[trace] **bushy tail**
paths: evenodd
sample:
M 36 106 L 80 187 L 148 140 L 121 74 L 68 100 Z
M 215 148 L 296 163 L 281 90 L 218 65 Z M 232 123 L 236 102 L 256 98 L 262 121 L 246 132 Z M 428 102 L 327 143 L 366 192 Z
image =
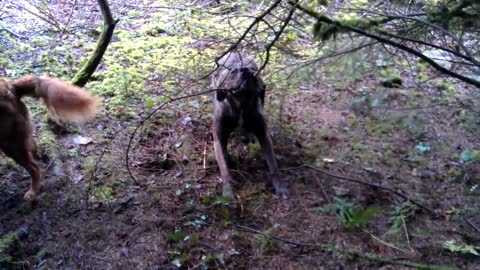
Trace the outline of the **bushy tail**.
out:
M 12 81 L 15 95 L 19 98 L 23 96 L 29 96 L 42 99 L 50 112 L 60 120 L 68 122 L 82 122 L 96 115 L 99 97 L 91 95 L 84 89 L 62 81 L 55 78 L 43 77 L 39 77 L 28 75 Z

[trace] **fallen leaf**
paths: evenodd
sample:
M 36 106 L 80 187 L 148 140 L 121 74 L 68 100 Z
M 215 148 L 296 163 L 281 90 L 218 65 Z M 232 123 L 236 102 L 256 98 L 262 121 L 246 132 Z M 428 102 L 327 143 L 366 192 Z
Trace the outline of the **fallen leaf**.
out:
M 329 163 L 333 163 L 336 161 L 334 159 L 330 158 L 323 158 L 323 161 Z
M 74 143 L 80 145 L 86 145 L 92 142 L 92 138 L 88 137 L 80 136 L 82 135 L 78 135 L 74 137 L 73 140 Z

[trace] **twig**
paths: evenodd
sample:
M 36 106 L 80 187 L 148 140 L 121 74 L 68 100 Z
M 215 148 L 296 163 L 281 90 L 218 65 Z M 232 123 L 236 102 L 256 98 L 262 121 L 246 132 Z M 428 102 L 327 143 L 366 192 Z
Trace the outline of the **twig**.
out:
M 204 144 L 203 159 L 203 169 L 206 169 L 206 164 L 207 148 L 207 142 L 206 140 Z
M 86 202 L 86 206 L 88 209 L 89 205 L 89 197 L 93 181 L 96 176 L 96 171 L 97 173 L 98 166 L 107 150 L 116 137 L 116 134 L 119 134 L 119 131 L 122 129 L 118 129 L 112 136 L 105 147 L 104 148 L 101 153 L 97 160 L 96 159 L 95 165 L 90 177 L 87 189 L 85 201 Z
M 123 6 L 134 8 L 143 9 L 168 9 L 179 10 L 184 11 L 188 9 L 184 7 L 166 6 L 145 6 L 129 4 L 123 4 Z
M 480 233 L 480 229 L 472 222 L 468 219 L 467 218 L 463 218 L 470 226 L 478 232 Z
M 130 137 L 126 152 L 126 164 L 127 170 L 130 176 L 134 183 L 140 186 L 141 186 L 134 176 L 132 172 L 131 171 L 129 161 L 129 154 L 132 143 L 135 136 L 140 127 L 144 125 L 145 121 L 152 117 L 152 116 L 167 105 L 173 102 L 198 96 L 207 94 L 213 92 L 225 90 L 228 90 L 226 89 L 211 89 L 209 90 L 197 93 L 186 95 L 174 98 L 170 98 L 169 100 L 165 102 L 160 105 L 141 120 L 134 130 L 131 136 Z
M 284 66 L 285 67 L 280 68 L 269 74 L 270 76 L 274 74 L 278 73 L 286 69 L 295 66 L 299 66 L 294 69 L 296 70 L 300 69 L 312 64 L 317 63 L 330 58 L 336 57 L 355 52 L 364 48 L 378 44 L 378 42 L 372 42 L 370 43 L 364 44 L 354 48 L 343 51 L 330 54 L 317 58 L 309 60 L 304 61 L 301 63 L 296 63 Z
M 1 28 L 0 30 L 2 30 L 13 36 L 17 38 L 25 38 L 25 36 L 22 36 L 11 31 L 5 28 Z
M 218 56 L 216 57 L 215 62 L 217 66 L 209 72 L 202 76 L 195 80 L 199 81 L 207 78 L 217 70 L 220 66 L 218 63 L 219 60 L 229 52 L 237 48 L 240 43 L 245 39 L 247 35 L 253 28 L 253 27 L 261 22 L 265 22 L 264 18 L 282 2 L 282 0 L 276 0 L 270 7 L 258 16 L 253 18 L 255 18 L 252 23 L 248 26 L 241 36 L 239 37 L 235 43 L 234 43 L 226 50 Z M 270 26 L 267 22 L 266 24 L 270 27 Z
M 52 159 L 51 159 L 49 163 L 45 169 L 45 171 L 48 171 L 49 169 L 53 164 L 58 157 L 58 155 L 56 156 Z
M 62 34 L 65 34 L 69 25 L 74 11 L 77 3 L 77 0 L 74 0 L 71 11 L 70 12 L 69 16 L 63 30 Z
M 274 39 L 267 45 L 266 50 L 266 56 L 265 60 L 257 72 L 257 74 L 261 74 L 260 73 L 265 67 L 267 65 L 270 58 L 270 51 L 273 46 L 278 40 L 285 29 L 289 24 L 296 9 L 296 5 L 293 5 L 288 15 L 280 29 L 275 35 Z M 294 2 L 297 3 L 297 1 Z
M 368 231 L 367 230 L 363 230 L 364 232 L 368 234 L 375 240 L 381 243 L 382 244 L 387 246 L 398 251 L 402 252 L 403 253 L 410 254 L 412 253 L 408 251 L 395 246 L 394 245 L 387 242 L 377 237 Z
M 404 217 L 403 216 L 402 214 L 401 218 L 403 225 L 403 227 L 404 229 L 407 242 L 411 250 L 412 250 L 412 246 L 411 245 L 409 236 L 405 221 Z
M 240 43 L 244 40 L 247 35 L 255 25 L 257 25 L 266 16 L 282 2 L 282 0 L 276 0 L 271 6 L 257 17 L 256 16 L 254 20 L 247 28 L 237 41 L 233 44 L 225 51 L 219 56 L 217 57 L 215 61 L 218 67 L 218 60 L 219 60 L 229 52 L 237 48 Z
M 331 201 L 327 193 L 326 192 L 324 187 L 317 175 L 318 174 L 314 174 L 314 177 L 320 187 L 323 194 L 328 204 L 332 203 L 331 202 Z
M 17 4 L 12 1 L 10 4 L 11 4 L 18 8 L 22 10 L 24 10 L 29 13 L 35 16 L 53 26 L 59 30 L 62 30 L 57 22 L 49 20 L 48 18 L 43 17 L 43 16 L 28 9 L 22 6 Z
M 286 198 L 282 198 L 276 199 L 266 202 L 259 203 L 257 202 L 245 202 L 245 205 L 252 206 L 263 206 L 275 204 L 282 202 L 290 201 L 296 198 L 299 198 L 307 194 L 311 194 L 315 192 L 331 188 L 335 186 L 334 184 L 330 185 L 317 188 L 309 189 L 309 190 L 298 193 L 291 195 Z M 256 201 L 259 198 L 255 198 Z

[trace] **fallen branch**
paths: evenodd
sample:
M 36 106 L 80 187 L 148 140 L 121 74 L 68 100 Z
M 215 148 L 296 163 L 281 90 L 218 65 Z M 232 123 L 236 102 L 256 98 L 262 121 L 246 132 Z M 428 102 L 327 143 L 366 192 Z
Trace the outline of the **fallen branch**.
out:
M 292 246 L 299 247 L 304 247 L 317 248 L 325 252 L 330 252 L 337 253 L 370 261 L 372 261 L 380 265 L 386 265 L 384 264 L 402 266 L 416 268 L 414 269 L 433 270 L 448 270 L 459 269 L 453 266 L 443 266 L 426 264 L 418 263 L 413 262 L 404 260 L 399 260 L 381 257 L 370 253 L 363 253 L 356 251 L 350 249 L 340 248 L 336 246 L 327 244 L 322 244 L 304 243 L 278 237 L 263 232 L 243 225 L 235 224 L 232 226 L 236 230 L 258 235 L 261 235 L 270 240 L 284 243 Z
M 428 207 L 412 199 L 408 196 L 403 194 L 400 192 L 388 187 L 383 186 L 378 184 L 370 183 L 366 181 L 349 177 L 337 175 L 324 170 L 318 168 L 312 165 L 306 164 L 304 164 L 299 166 L 291 168 L 281 169 L 284 170 L 290 170 L 304 168 L 309 168 L 327 175 L 338 179 L 341 179 L 369 186 L 375 188 L 384 190 L 394 194 L 407 200 L 418 206 L 433 215 L 438 215 L 435 211 Z

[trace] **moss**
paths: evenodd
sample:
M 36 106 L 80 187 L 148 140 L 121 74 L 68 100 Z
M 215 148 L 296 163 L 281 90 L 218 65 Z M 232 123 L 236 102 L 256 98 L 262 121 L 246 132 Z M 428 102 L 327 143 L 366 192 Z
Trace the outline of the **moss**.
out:
M 441 91 L 445 91 L 449 93 L 455 93 L 455 86 L 447 81 L 442 79 L 436 82 L 436 86 L 437 90 Z
M 60 153 L 60 147 L 57 140 L 56 136 L 51 130 L 48 126 L 47 121 L 47 116 L 45 116 L 44 120 L 41 122 L 43 122 L 39 131 L 38 130 L 37 140 L 39 147 L 42 153 L 51 158 L 54 157 L 58 156 Z
M 7 263 L 12 261 L 13 259 L 10 253 L 14 248 L 18 242 L 18 238 L 15 232 L 10 232 L 0 237 L 0 264 L 3 263 Z
M 391 75 L 390 77 L 382 79 L 381 81 L 381 85 L 385 87 L 392 88 L 397 88 L 403 85 L 403 80 L 400 76 L 396 75 Z

